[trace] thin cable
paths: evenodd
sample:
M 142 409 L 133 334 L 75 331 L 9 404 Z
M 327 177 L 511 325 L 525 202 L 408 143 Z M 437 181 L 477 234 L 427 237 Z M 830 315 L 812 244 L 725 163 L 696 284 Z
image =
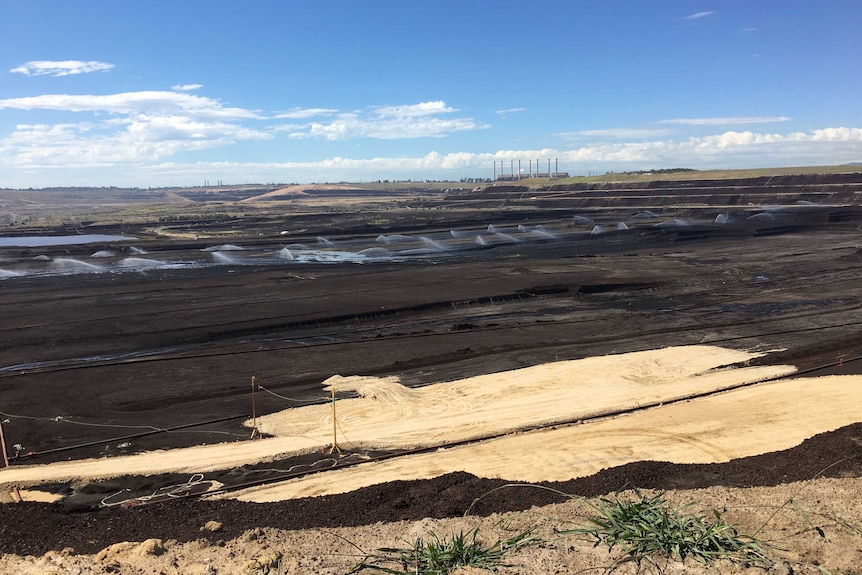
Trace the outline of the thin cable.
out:
M 37 421 L 51 421 L 59 423 L 65 423 L 88 426 L 117 428 L 136 429 L 146 429 L 156 431 L 167 431 L 163 428 L 154 426 L 145 426 L 108 424 L 94 423 L 76 421 L 68 419 L 64 416 L 46 417 L 37 417 L 11 414 L 0 411 L 0 415 L 8 418 L 21 419 L 25 419 Z
M 200 473 L 196 473 L 191 476 L 187 482 L 165 486 L 155 490 L 149 495 L 133 497 L 114 502 L 109 500 L 123 493 L 132 491 L 126 488 L 107 496 L 101 500 L 101 505 L 105 507 L 115 506 L 134 501 L 143 503 L 162 496 L 175 498 L 183 496 L 192 488 L 205 483 L 212 483 L 209 481 L 204 481 L 204 474 Z
M 324 400 L 325 399 L 318 399 L 304 400 L 286 397 L 272 391 L 259 384 L 257 384 L 258 389 L 260 389 L 274 396 L 287 401 L 298 403 L 310 404 L 315 403 L 319 403 L 323 401 L 329 401 L 328 397 Z
M 359 450 L 360 448 L 358 445 L 350 440 L 343 431 L 337 418 L 336 419 L 336 424 L 344 439 L 353 449 L 355 449 Z

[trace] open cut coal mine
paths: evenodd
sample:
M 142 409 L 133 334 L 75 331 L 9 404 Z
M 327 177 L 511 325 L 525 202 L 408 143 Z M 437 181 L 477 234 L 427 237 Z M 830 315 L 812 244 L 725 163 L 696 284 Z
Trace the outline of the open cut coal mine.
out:
M 264 389 L 254 396 L 257 415 L 329 400 L 320 383 L 333 375 L 397 375 L 406 386 L 417 386 L 555 361 L 680 345 L 705 343 L 744 350 L 774 350 L 751 363 L 796 365 L 801 374 L 862 374 L 862 202 L 862 173 L 753 179 L 546 186 L 491 186 L 482 190 L 399 195 L 395 204 L 329 213 L 281 200 L 268 205 L 248 221 L 100 224 L 75 230 L 134 238 L 83 244 L 0 247 L 0 411 L 11 466 L 100 457 L 250 438 L 251 379 Z M 37 553 L 70 545 L 80 552 L 102 548 L 113 536 L 134 540 L 152 514 L 170 518 L 161 536 L 180 539 L 198 536 L 184 517 L 232 513 L 256 524 L 298 528 L 460 514 L 475 496 L 501 483 L 458 474 L 406 485 L 381 485 L 315 502 L 313 513 L 303 499 L 260 507 L 236 502 L 182 499 L 134 510 L 100 505 L 110 494 L 125 489 L 145 494 L 157 485 L 186 481 L 185 477 L 127 477 L 118 468 L 117 478 L 85 486 L 58 484 L 50 489 L 74 495 L 61 504 L 0 505 L 0 540 L 4 553 Z M 844 457 L 848 463 L 830 472 L 859 475 L 859 424 L 813 438 L 793 450 L 715 465 L 681 466 L 657 462 L 632 464 L 564 485 L 565 489 L 588 495 L 630 486 L 764 485 L 803 478 Z M 267 463 L 269 476 L 253 465 L 203 477 L 229 485 L 327 465 L 325 453 Z M 528 507 L 546 496 L 537 491 L 498 498 L 483 513 Z M 26 229 L 26 235 L 62 235 L 68 228 Z M 49 529 L 64 536 L 47 544 L 37 536 Z M 23 236 L 22 230 L 3 229 L 2 236 Z

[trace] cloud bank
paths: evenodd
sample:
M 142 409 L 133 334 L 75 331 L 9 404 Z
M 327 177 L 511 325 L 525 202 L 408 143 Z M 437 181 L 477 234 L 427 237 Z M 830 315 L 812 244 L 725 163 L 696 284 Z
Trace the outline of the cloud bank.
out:
M 0 137 L 0 186 L 24 187 L 58 185 L 182 185 L 203 179 L 245 182 L 290 182 L 395 179 L 459 179 L 463 177 L 488 177 L 493 161 L 559 158 L 560 168 L 573 174 L 602 171 L 671 167 L 710 168 L 834 164 L 862 161 L 862 128 L 830 127 L 804 132 L 782 133 L 725 128 L 788 122 L 787 116 L 749 116 L 662 119 L 643 128 L 607 128 L 548 134 L 548 138 L 565 144 L 542 149 L 527 148 L 493 151 L 459 150 L 459 144 L 440 139 L 455 133 L 491 128 L 440 100 L 371 106 L 360 110 L 343 111 L 321 107 L 294 108 L 274 113 L 231 106 L 216 99 L 188 92 L 199 89 L 198 84 L 179 84 L 171 91 L 142 91 L 100 95 L 56 94 L 0 99 L 0 111 L 37 112 L 38 121 L 19 123 Z M 251 143 L 269 141 L 267 154 L 281 149 L 285 161 L 266 162 L 216 161 L 196 162 L 180 155 L 221 147 L 229 151 L 213 157 L 236 157 L 255 149 Z M 435 138 L 436 151 L 409 155 L 402 144 L 389 141 Z M 289 153 L 307 153 L 313 147 L 323 159 L 311 161 L 292 161 Z M 684 132 L 686 127 L 723 129 L 722 133 L 693 136 Z M 316 140 L 315 146 L 297 146 L 295 140 Z M 59 115 L 63 120 L 50 124 L 44 120 Z M 365 149 L 363 140 L 380 140 Z M 360 140 L 346 148 L 342 142 Z
M 199 125 L 166 122 L 158 127 L 146 126 L 144 132 L 174 139 L 140 141 L 130 137 L 119 148 L 115 140 L 90 140 L 86 151 L 76 146 L 82 127 L 69 125 L 21 127 L 12 143 L 8 139 L 0 141 L 0 179 L 2 184 L 23 187 L 34 185 L 29 177 L 36 175 L 44 180 L 38 185 L 120 185 L 135 186 L 188 185 L 216 177 L 232 183 L 260 182 L 365 181 L 381 179 L 458 179 L 462 177 L 490 177 L 492 162 L 558 158 L 560 169 L 576 174 L 592 171 L 617 171 L 681 166 L 700 169 L 808 165 L 832 165 L 862 160 L 862 128 L 840 127 L 784 134 L 729 131 L 714 135 L 673 140 L 592 144 L 569 149 L 556 148 L 499 150 L 492 152 L 432 152 L 418 156 L 333 157 L 317 161 L 251 162 L 192 162 L 156 161 L 172 152 L 207 145 L 205 138 L 225 139 L 235 136 L 235 128 L 212 126 L 203 134 Z M 14 158 L 15 174 L 21 181 L 2 176 L 8 167 L 10 157 Z M 10 145 L 16 153 L 9 157 Z M 148 153 L 148 161 L 140 161 Z

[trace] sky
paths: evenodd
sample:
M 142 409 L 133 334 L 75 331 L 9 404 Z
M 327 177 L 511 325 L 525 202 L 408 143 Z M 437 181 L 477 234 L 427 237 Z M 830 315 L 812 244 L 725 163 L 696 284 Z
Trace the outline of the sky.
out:
M 279 183 L 487 178 L 504 171 L 551 166 L 575 175 L 675 167 L 715 169 L 862 163 L 862 4 L 859 0 L 269 0 L 0 0 L 0 188 L 71 186 L 162 187 L 210 184 Z

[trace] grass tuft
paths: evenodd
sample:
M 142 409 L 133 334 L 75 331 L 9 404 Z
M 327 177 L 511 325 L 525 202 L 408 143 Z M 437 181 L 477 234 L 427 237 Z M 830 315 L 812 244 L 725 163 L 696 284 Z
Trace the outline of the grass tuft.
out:
M 349 572 L 356 573 L 366 569 L 382 573 L 395 574 L 430 575 L 446 575 L 461 567 L 470 567 L 495 571 L 500 567 L 509 566 L 505 561 L 507 557 L 528 546 L 539 541 L 533 536 L 531 527 L 510 538 L 502 541 L 498 539 L 494 544 L 488 546 L 477 540 L 478 527 L 467 534 L 462 533 L 442 538 L 431 532 L 429 540 L 419 537 L 405 548 L 379 548 L 375 554 L 369 554 Z
M 618 547 L 624 554 L 614 563 L 634 562 L 639 566 L 645 561 L 658 568 L 655 558 L 664 558 L 681 561 L 691 558 L 707 564 L 719 559 L 724 559 L 739 563 L 767 565 L 771 563 L 764 554 L 764 543 L 751 537 L 740 535 L 737 530 L 726 522 L 718 511 L 712 510 L 713 518 L 708 518 L 702 515 L 686 512 L 686 507 L 671 509 L 661 493 L 652 497 L 647 497 L 636 491 L 636 500 L 623 500 L 618 493 L 610 498 L 600 498 L 597 503 L 588 503 L 596 514 L 588 518 L 589 526 L 560 532 L 564 535 L 587 535 L 595 539 L 595 545 L 605 544 L 610 552 Z

